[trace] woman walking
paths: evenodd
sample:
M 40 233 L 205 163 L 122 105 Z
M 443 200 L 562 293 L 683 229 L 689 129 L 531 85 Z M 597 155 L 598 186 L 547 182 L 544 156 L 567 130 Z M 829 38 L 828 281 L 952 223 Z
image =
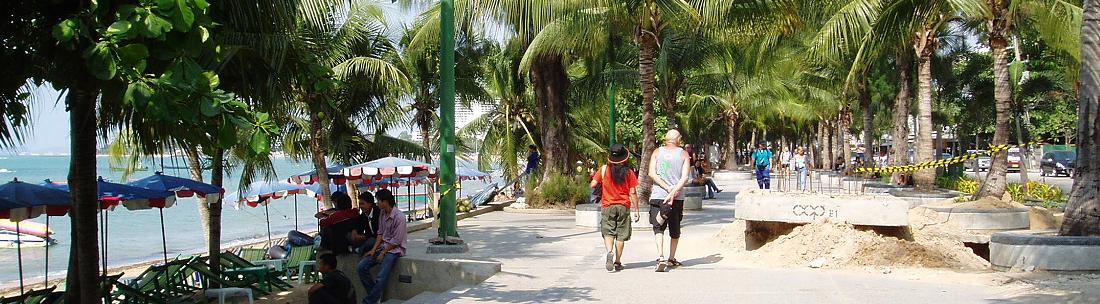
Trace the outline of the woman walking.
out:
M 607 164 L 603 166 L 593 174 L 590 186 L 594 188 L 601 185 L 601 231 L 607 251 L 605 267 L 607 271 L 619 271 L 623 269 L 621 258 L 625 243 L 630 239 L 631 233 L 630 210 L 632 206 L 634 212 L 633 221 L 637 222 L 640 218 L 638 199 L 636 192 L 637 183 L 637 175 L 627 162 L 630 154 L 622 144 L 616 144 L 610 147 L 610 156 Z
M 797 178 L 797 190 L 802 191 L 808 190 L 807 180 L 808 174 L 808 159 L 803 148 L 800 147 L 796 149 L 795 153 L 790 160 L 790 168 L 795 171 Z

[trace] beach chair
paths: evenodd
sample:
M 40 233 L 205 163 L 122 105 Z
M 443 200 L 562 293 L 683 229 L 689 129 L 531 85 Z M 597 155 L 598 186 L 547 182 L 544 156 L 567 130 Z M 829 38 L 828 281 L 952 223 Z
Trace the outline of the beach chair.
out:
M 273 286 L 284 291 L 294 287 L 293 286 L 280 278 L 280 273 L 281 269 L 270 269 L 265 265 L 254 264 L 239 256 L 227 251 L 221 254 L 220 257 L 221 265 L 227 269 L 254 269 L 257 267 L 264 267 L 265 271 L 261 272 L 268 286 Z
M 257 248 L 240 248 L 237 253 L 238 256 L 250 262 L 253 262 L 267 259 L 267 249 Z
M 29 291 L 21 295 L 1 299 L 0 303 L 7 304 L 11 303 L 12 304 L 18 303 L 21 304 L 43 304 L 46 299 L 50 297 L 56 287 L 48 287 L 50 288 Z
M 289 281 L 295 273 L 299 276 L 299 282 L 308 282 L 310 278 L 314 279 L 317 277 L 316 272 L 317 271 L 315 259 L 316 251 L 316 245 L 309 245 L 307 246 L 293 247 L 288 255 L 285 265 L 286 269 L 286 276 Z
M 253 278 L 237 276 L 227 276 L 210 268 L 206 263 L 206 258 L 187 265 L 186 270 L 196 273 L 201 277 L 202 289 L 208 289 L 215 285 L 222 287 L 229 287 L 250 288 L 254 290 L 256 294 L 263 296 L 270 293 L 256 286 L 259 282 Z
M 163 296 L 169 298 L 193 294 L 199 287 L 187 281 L 187 275 L 183 270 L 189 265 L 196 262 L 198 258 L 184 258 L 171 261 L 162 265 L 151 266 L 131 282 L 128 286 L 144 293 Z

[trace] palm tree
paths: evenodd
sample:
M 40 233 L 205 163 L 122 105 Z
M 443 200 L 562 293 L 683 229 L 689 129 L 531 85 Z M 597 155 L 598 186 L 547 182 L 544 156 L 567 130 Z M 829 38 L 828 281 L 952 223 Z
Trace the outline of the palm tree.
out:
M 494 164 L 501 166 L 505 179 L 511 181 L 517 178 L 519 171 L 517 160 L 526 145 L 534 144 L 539 135 L 533 110 L 534 104 L 532 93 L 524 88 L 519 74 L 514 73 L 521 54 L 516 43 L 511 43 L 508 48 L 499 50 L 488 57 L 485 63 L 486 87 L 494 100 L 490 111 L 476 118 L 457 133 L 465 139 L 481 133 L 478 162 L 481 169 L 488 169 Z
M 1081 36 L 1081 47 L 1080 96 L 1078 106 L 1078 160 L 1074 174 L 1074 182 L 1066 208 L 1065 219 L 1059 233 L 1060 235 L 1075 236 L 1100 236 L 1100 183 L 1100 158 L 1097 154 L 1100 149 L 1100 140 L 1096 139 L 1100 131 L 1100 39 L 1100 3 L 1094 0 L 1084 2 Z
M 988 30 L 987 37 L 993 59 L 994 96 L 996 112 L 996 121 L 992 145 L 1004 145 L 1008 144 L 1010 114 L 1015 100 L 1013 96 L 1016 87 L 1019 83 L 1022 65 L 1018 58 L 1015 64 L 1010 63 L 1009 44 L 1017 39 L 1017 27 L 1033 27 L 1042 35 L 1044 40 L 1048 40 L 1056 45 L 1071 44 L 1079 37 L 1075 30 L 1080 24 L 1081 12 L 1079 7 L 1067 1 L 1059 0 L 987 0 L 984 4 L 988 13 L 982 18 Z M 1007 150 L 994 153 L 989 172 L 978 192 L 974 194 L 974 199 L 988 196 L 999 197 L 1003 196 L 1007 186 Z M 1013 47 L 1019 52 L 1018 44 Z M 1020 174 L 1026 174 L 1026 168 Z

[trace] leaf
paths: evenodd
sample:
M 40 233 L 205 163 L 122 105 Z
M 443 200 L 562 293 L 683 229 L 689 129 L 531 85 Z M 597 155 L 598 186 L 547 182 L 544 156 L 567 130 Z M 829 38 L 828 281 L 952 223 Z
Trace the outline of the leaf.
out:
M 189 32 L 195 19 L 195 15 L 190 5 L 188 5 L 188 0 L 177 0 L 173 17 L 173 24 L 179 32 Z
M 53 37 L 62 43 L 71 41 L 75 37 L 77 30 L 77 22 L 73 19 L 67 19 L 55 25 L 52 31 Z
M 128 21 L 116 21 L 110 25 L 106 31 L 108 35 L 123 36 L 128 33 L 131 28 L 131 23 Z
M 209 88 L 212 90 L 217 88 L 220 84 L 220 79 L 218 75 L 212 71 L 206 71 L 202 73 L 205 78 L 206 78 L 208 83 L 209 83 Z
M 237 135 L 236 128 L 232 125 L 223 123 L 220 127 L 218 133 L 218 141 L 217 146 L 223 149 L 228 149 L 232 147 L 236 141 Z
M 197 8 L 201 10 L 205 10 L 211 5 L 205 0 L 193 0 L 194 3 Z
M 257 154 L 265 154 L 269 153 L 270 149 L 270 142 L 269 138 L 267 134 L 258 129 L 253 132 L 250 142 L 250 147 L 253 152 Z
M 124 63 L 136 63 L 142 60 L 147 58 L 149 54 L 148 48 L 143 44 L 138 43 L 134 43 L 119 48 L 118 50 L 119 56 Z
M 142 109 L 147 106 L 149 100 L 153 93 L 152 89 L 144 82 L 137 82 L 135 83 L 130 83 L 127 87 L 126 91 L 123 97 L 123 102 L 139 109 Z
M 172 30 L 173 25 L 167 20 L 155 14 L 149 14 L 144 21 L 145 27 L 145 31 L 143 35 L 148 38 L 154 38 L 161 37 L 168 31 Z
M 213 100 L 204 100 L 200 102 L 200 112 L 205 116 L 210 117 L 218 116 L 221 112 L 220 106 L 220 102 Z
M 88 49 L 87 50 L 84 55 L 88 67 L 91 73 L 97 78 L 103 80 L 113 79 L 117 71 L 117 63 L 115 58 L 112 53 L 108 42 L 98 42 L 95 46 Z

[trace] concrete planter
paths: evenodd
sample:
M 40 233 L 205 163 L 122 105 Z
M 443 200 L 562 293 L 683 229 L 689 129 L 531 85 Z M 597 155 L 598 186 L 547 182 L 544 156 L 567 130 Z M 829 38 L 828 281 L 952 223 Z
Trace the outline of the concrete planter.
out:
M 1028 229 L 1030 225 L 1029 208 L 995 209 L 963 209 L 948 207 L 934 207 L 924 206 L 944 215 L 948 222 L 973 232 L 992 232 Z
M 597 204 L 579 204 L 575 212 L 575 226 L 584 227 L 598 228 L 600 223 L 602 207 Z M 632 222 L 632 227 L 636 229 L 639 228 L 647 228 L 651 227 L 648 218 L 648 206 L 642 205 L 640 208 L 640 220 L 636 222 Z M 631 208 L 631 213 L 633 213 L 633 208 Z
M 746 190 L 738 193 L 736 200 L 736 218 L 749 221 L 758 221 L 792 223 L 799 224 L 810 223 L 823 218 L 829 218 L 857 225 L 884 226 L 908 226 L 908 203 L 900 199 L 888 196 L 880 196 L 845 194 L 791 193 L 783 193 L 764 190 Z
M 1100 271 L 1100 237 L 1080 237 L 1056 236 L 1056 230 L 1032 231 L 1022 231 L 1000 232 L 992 235 L 990 246 L 990 261 L 993 267 L 998 270 L 1017 269 L 1029 269 L 1066 272 L 1095 272 Z
M 952 191 L 937 191 L 929 192 L 915 191 L 910 188 L 899 188 L 895 189 L 892 189 L 887 192 L 892 196 L 897 197 L 909 202 L 910 208 L 914 208 L 928 204 L 958 197 L 961 193 Z
M 912 187 L 880 182 L 869 182 L 863 185 L 863 190 L 865 193 L 876 194 L 888 194 L 890 190 L 900 189 L 902 190 L 907 189 L 911 189 Z
M 720 181 L 730 181 L 745 180 L 749 180 L 753 179 L 753 173 L 744 171 L 718 171 L 714 173 L 714 179 Z
M 706 190 L 705 186 L 688 186 L 684 188 L 684 210 L 701 210 L 703 203 L 703 198 L 706 194 Z

